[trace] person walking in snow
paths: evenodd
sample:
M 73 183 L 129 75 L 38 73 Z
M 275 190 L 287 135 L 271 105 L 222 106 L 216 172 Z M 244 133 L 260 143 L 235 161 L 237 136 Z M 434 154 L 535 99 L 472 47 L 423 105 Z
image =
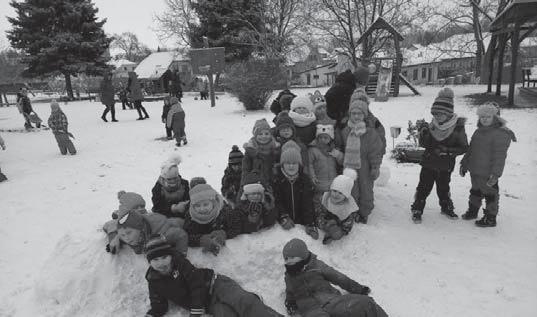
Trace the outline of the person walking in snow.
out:
M 65 115 L 57 102 L 53 100 L 50 105 L 51 109 L 51 114 L 48 120 L 48 124 L 55 137 L 59 148 L 62 155 L 66 155 L 68 151 L 70 155 L 74 155 L 77 153 L 76 149 L 71 139 L 73 136 L 68 130 L 68 121 Z
M 455 166 L 455 160 L 456 156 L 464 154 L 468 148 L 468 143 L 464 125 L 467 119 L 458 117 L 454 110 L 454 92 L 449 88 L 443 88 L 438 94 L 432 106 L 431 111 L 433 118 L 431 123 L 420 130 L 419 135 L 419 145 L 425 149 L 421 161 L 421 167 L 419 182 L 416 190 L 414 203 L 411 206 L 412 218 L 415 223 L 421 223 L 423 211 L 426 201 L 435 183 L 441 209 L 441 213 L 451 219 L 457 219 L 458 215 L 454 212 L 454 208 L 450 193 L 450 188 L 451 174 Z
M 178 167 L 181 161 L 181 157 L 175 154 L 165 161 L 161 166 L 160 175 L 152 190 L 152 202 L 153 204 L 152 211 L 163 215 L 169 218 L 174 218 L 176 217 L 184 219 L 190 197 L 189 196 L 189 182 L 181 177 Z
M 238 196 L 241 188 L 242 168 L 242 162 L 244 155 L 240 150 L 237 145 L 233 145 L 228 157 L 228 165 L 225 170 L 221 182 L 222 186 L 221 189 L 221 193 L 226 200 L 228 204 L 230 204 L 233 208 L 238 201 Z
M 183 228 L 184 220 L 177 218 L 169 218 L 157 213 L 147 213 L 145 206 L 145 201 L 141 195 L 132 192 L 118 191 L 119 209 L 112 213 L 112 219 L 104 224 L 103 229 L 108 238 L 108 243 L 106 247 L 107 252 L 116 254 L 124 244 L 132 248 L 135 253 L 141 254 L 150 236 L 154 234 L 162 235 L 179 253 L 186 255 L 188 247 L 188 236 Z
M 133 100 L 134 106 L 138 113 L 139 117 L 137 120 L 141 120 L 148 119 L 149 116 L 146 110 L 142 105 L 143 95 L 142 88 L 139 81 L 136 73 L 132 71 L 128 73 L 129 78 L 128 79 L 127 90 L 129 93 L 129 97 Z
M 483 197 L 486 205 L 483 217 L 474 223 L 480 227 L 492 227 L 496 226 L 496 219 L 499 208 L 499 178 L 502 176 L 508 151 L 511 141 L 516 141 L 515 133 L 506 126 L 506 121 L 500 117 L 498 104 L 492 103 L 486 103 L 477 109 L 478 120 L 477 129 L 472 136 L 468 150 L 461 161 L 460 170 L 460 174 L 463 178 L 468 171 L 470 171 L 471 185 L 468 210 L 461 216 L 465 220 L 471 220 L 477 218 Z
M 188 144 L 185 131 L 185 113 L 179 100 L 177 97 L 170 97 L 170 109 L 167 115 L 166 123 L 166 127 L 173 130 L 174 137 L 176 140 L 176 146 L 180 147 L 182 141 L 184 145 Z
M 4 141 L 2 137 L 0 135 L 0 147 L 2 150 L 6 150 L 6 146 Z M 7 178 L 2 172 L 0 168 L 0 182 L 6 181 L 7 179 Z
M 369 296 L 370 288 L 357 282 L 318 259 L 316 255 L 309 251 L 305 242 L 295 238 L 286 243 L 282 252 L 285 263 L 285 284 L 286 288 L 285 305 L 289 315 L 293 316 L 298 313 L 303 317 L 387 317 L 386 312 Z M 349 293 L 344 295 L 331 284 L 336 285 Z
M 149 290 L 149 299 L 151 307 L 145 316 L 157 317 L 164 316 L 168 310 L 170 302 L 190 311 L 190 317 L 212 316 L 217 317 L 280 317 L 281 315 L 263 303 L 258 295 L 243 289 L 239 284 L 229 277 L 215 272 L 211 269 L 203 268 L 198 268 L 192 265 L 188 259 L 176 251 L 161 236 L 153 236 L 146 245 L 146 257 L 150 266 L 145 274 Z
M 101 118 L 104 122 L 108 122 L 106 116 L 110 111 L 111 115 L 111 122 L 117 122 L 115 115 L 115 89 L 112 80 L 112 74 L 110 71 L 106 71 L 103 76 L 103 80 L 101 81 L 100 90 L 100 99 L 102 104 L 106 106 L 105 110 L 103 112 Z
M 33 120 L 37 128 L 40 128 L 41 124 L 41 120 L 34 111 L 32 107 L 31 102 L 28 96 L 28 91 L 26 88 L 22 88 L 20 92 L 20 97 L 18 102 L 23 115 L 25 119 L 25 123 L 24 125 L 26 129 L 33 129 L 32 122 Z
M 163 111 L 161 117 L 163 123 L 166 131 L 166 136 L 168 140 L 172 140 L 172 134 L 173 130 L 172 128 L 167 126 L 167 118 L 171 107 L 170 100 L 171 96 L 165 96 L 163 99 Z

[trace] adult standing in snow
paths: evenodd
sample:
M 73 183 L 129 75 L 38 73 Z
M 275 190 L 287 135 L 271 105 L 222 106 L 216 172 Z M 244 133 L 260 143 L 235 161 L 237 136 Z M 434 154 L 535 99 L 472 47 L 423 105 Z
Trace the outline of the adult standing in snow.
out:
M 0 135 L 0 148 L 3 150 L 7 149 L 6 148 L 5 142 L 4 141 L 2 137 Z M 7 177 L 1 172 L 1 168 L 0 171 L 0 182 L 6 181 L 7 179 Z
M 506 121 L 499 116 L 499 108 L 497 104 L 493 103 L 488 103 L 478 107 L 477 114 L 479 118 L 478 123 L 478 128 L 472 136 L 469 148 L 461 162 L 460 173 L 464 178 L 466 172 L 470 171 L 471 182 L 472 186 L 470 190 L 469 205 L 467 212 L 461 216 L 465 220 L 476 219 L 484 197 L 486 205 L 483 218 L 474 223 L 480 227 L 492 227 L 496 226 L 496 217 L 498 213 L 499 205 L 499 189 L 498 182 L 503 173 L 507 152 L 511 142 L 516 140 L 514 133 L 506 125 Z
M 149 118 L 146 109 L 142 106 L 143 94 L 142 89 L 136 73 L 132 71 L 128 73 L 129 77 L 127 87 L 130 97 L 134 101 L 134 105 L 140 117 L 136 120 L 143 120 Z
M 103 76 L 103 80 L 101 81 L 100 90 L 100 95 L 101 103 L 107 108 L 103 112 L 101 119 L 105 122 L 109 122 L 106 118 L 107 113 L 110 112 L 111 116 L 112 122 L 117 122 L 115 115 L 115 89 L 113 85 L 112 78 L 112 74 L 110 71 L 106 71 Z

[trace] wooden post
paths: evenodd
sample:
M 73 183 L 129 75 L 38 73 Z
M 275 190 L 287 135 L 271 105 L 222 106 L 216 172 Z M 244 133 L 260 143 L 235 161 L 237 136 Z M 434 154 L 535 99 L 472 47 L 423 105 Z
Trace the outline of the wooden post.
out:
M 498 96 L 501 96 L 502 72 L 503 73 L 504 58 L 505 48 L 507 40 L 507 35 L 503 33 L 500 37 L 499 42 L 499 47 L 500 51 L 499 51 L 497 67 L 498 67 L 497 71 L 496 86 L 496 93 L 494 93 Z
M 215 107 L 215 96 L 214 85 L 213 74 L 212 70 L 209 70 L 208 74 L 209 84 L 209 90 L 211 103 L 211 107 Z
M 492 91 L 492 86 L 494 67 L 494 61 L 496 53 L 496 45 L 498 36 L 494 35 L 493 34 L 491 41 L 491 43 L 489 49 L 489 58 L 488 65 L 489 63 L 488 70 L 488 78 L 487 89 L 487 93 L 491 93 Z
M 394 83 L 394 97 L 398 97 L 399 93 L 400 84 L 400 80 L 399 75 L 401 71 L 402 61 L 402 55 L 399 40 L 399 39 L 394 33 L 393 37 L 394 39 L 394 43 L 396 54 L 396 59 L 395 66 L 393 69 L 394 75 L 393 73 Z M 389 86 L 388 89 L 389 91 Z
M 508 103 L 510 106 L 514 106 L 515 82 L 516 84 L 516 73 L 518 61 L 519 47 L 520 42 L 519 39 L 520 27 L 520 23 L 515 23 L 515 27 L 511 37 L 511 73 L 509 87 L 508 99 Z

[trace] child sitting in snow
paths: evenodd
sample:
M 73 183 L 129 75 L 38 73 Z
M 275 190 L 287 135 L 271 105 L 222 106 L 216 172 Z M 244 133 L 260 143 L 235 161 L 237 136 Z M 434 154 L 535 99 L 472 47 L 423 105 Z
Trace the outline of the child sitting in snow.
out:
M 167 217 L 175 217 L 184 218 L 189 198 L 189 185 L 188 181 L 181 178 L 178 168 L 178 164 L 180 164 L 181 160 L 180 156 L 176 155 L 171 157 L 161 165 L 160 177 L 159 178 L 152 189 L 152 201 L 153 205 L 152 212 L 159 213 Z
M 289 112 L 289 116 L 292 120 L 295 126 L 296 132 L 296 139 L 305 144 L 309 144 L 315 137 L 316 126 L 315 125 L 316 118 L 313 112 L 314 105 L 310 97 L 302 96 L 293 99 L 291 103 L 291 111 Z
M 231 207 L 225 203 L 223 197 L 219 194 L 208 184 L 198 184 L 190 190 L 190 205 L 185 220 L 184 228 L 189 236 L 189 246 L 194 247 L 202 247 L 204 252 L 210 252 L 216 255 L 225 244 L 225 240 L 233 238 L 240 233 L 240 222 L 238 218 L 232 211 Z
M 343 160 L 344 174 L 355 180 L 355 187 L 353 191 L 353 196 L 358 203 L 359 209 L 359 216 L 356 221 L 366 224 L 369 216 L 374 207 L 374 181 L 379 177 L 381 164 L 384 150 L 384 146 L 380 136 L 374 128 L 367 126 L 366 121 L 369 114 L 368 103 L 361 98 L 362 92 L 358 89 L 351 97 L 349 105 L 349 117 L 346 125 L 341 131 L 341 143 L 340 148 L 344 149 L 344 158 Z
M 244 144 L 245 153 L 242 164 L 242 172 L 241 185 L 244 185 L 245 178 L 250 172 L 255 171 L 260 174 L 262 184 L 271 184 L 273 176 L 273 166 L 275 162 L 277 162 L 279 151 L 279 145 L 272 136 L 270 127 L 266 119 L 260 119 L 255 122 L 253 130 L 253 137 L 248 142 Z
M 241 197 L 234 211 L 240 218 L 241 228 L 240 233 L 243 234 L 256 232 L 263 228 L 269 227 L 275 224 L 277 217 L 276 211 L 274 207 L 274 198 L 270 191 L 267 191 L 261 183 L 259 176 L 255 173 L 250 173 L 246 178 Z
M 186 255 L 188 244 L 188 238 L 186 233 L 183 229 L 183 220 L 175 218 L 171 219 L 156 213 L 147 213 L 145 206 L 145 200 L 139 194 L 131 192 L 119 191 L 118 196 L 120 204 L 118 210 L 112 213 L 113 220 L 109 221 L 102 227 L 108 237 L 107 251 L 113 254 L 117 253 L 123 244 L 127 244 L 138 254 L 142 253 L 145 245 L 149 237 L 153 234 L 158 234 L 164 236 L 169 243 L 179 252 Z
M 170 109 L 167 115 L 166 126 L 168 129 L 172 129 L 174 134 L 174 138 L 176 139 L 176 146 L 181 146 L 181 141 L 185 146 L 187 143 L 185 128 L 185 113 L 179 100 L 177 97 L 170 97 Z
M 318 237 L 318 231 L 315 225 L 315 215 L 313 203 L 313 197 L 314 187 L 309 177 L 302 171 L 302 161 L 300 153 L 300 149 L 294 141 L 289 141 L 283 146 L 280 160 L 281 168 L 273 183 L 274 196 L 276 209 L 281 226 L 287 230 L 291 229 L 296 224 L 301 224 L 306 226 L 306 233 L 316 240 Z
M 76 155 L 76 150 L 70 138 L 74 136 L 68 131 L 68 122 L 66 117 L 59 105 L 54 99 L 50 104 L 51 110 L 51 114 L 48 120 L 48 124 L 50 128 L 54 135 L 62 155 L 66 155 L 68 151 L 72 155 Z
M 426 199 L 429 195 L 435 183 L 442 214 L 452 219 L 457 219 L 458 215 L 454 212 L 454 208 L 450 193 L 450 188 L 451 174 L 455 166 L 455 160 L 456 156 L 463 154 L 467 151 L 468 144 L 464 126 L 466 121 L 465 118 L 460 118 L 454 112 L 453 91 L 449 88 L 443 88 L 439 93 L 432 106 L 431 111 L 433 118 L 432 122 L 420 131 L 419 140 L 419 145 L 425 149 L 421 161 L 421 171 L 418 185 L 416 189 L 415 198 L 414 202 L 411 207 L 412 218 L 415 223 L 420 223 L 425 205 Z
M 163 110 L 161 118 L 162 118 L 162 122 L 164 123 L 166 132 L 166 136 L 168 140 L 171 140 L 172 138 L 172 131 L 173 131 L 171 127 L 168 127 L 167 122 L 168 113 L 169 113 L 171 107 L 170 100 L 170 96 L 165 96 L 163 100 Z
M 367 296 L 370 292 L 370 288 L 355 281 L 319 260 L 316 255 L 309 251 L 305 242 L 299 239 L 291 239 L 283 248 L 283 255 L 286 270 L 285 275 L 286 295 L 285 304 L 289 315 L 299 314 L 304 317 L 322 316 L 361 317 L 381 317 L 388 316 L 385 312 L 371 297 Z M 344 295 L 331 284 L 336 285 L 349 293 Z
M 2 137 L 0 135 L 0 148 L 3 150 L 7 149 L 6 148 L 5 143 Z M 7 177 L 1 172 L 1 168 L 0 171 L 0 182 L 6 181 L 7 179 Z
M 338 175 L 333 181 L 330 186 L 329 190 L 324 193 L 321 200 L 322 210 L 319 219 L 319 228 L 325 232 L 325 236 L 323 239 L 323 244 L 328 244 L 334 240 L 338 240 L 349 233 L 353 226 L 354 220 L 358 215 L 358 207 L 351 193 L 355 181 L 345 175 Z
M 477 114 L 479 118 L 478 124 L 478 128 L 472 136 L 469 148 L 461 161 L 460 173 L 463 178 L 469 170 L 472 184 L 470 191 L 468 211 L 461 216 L 465 220 L 476 219 L 484 197 L 486 205 L 483 217 L 474 223 L 480 227 L 495 227 L 499 204 L 499 191 L 498 180 L 502 176 L 508 149 L 512 140 L 516 142 L 515 134 L 506 126 L 506 121 L 500 117 L 498 104 L 492 103 L 488 103 L 480 106 L 477 110 Z
M 222 183 L 221 192 L 223 196 L 229 204 L 233 207 L 236 203 L 238 199 L 238 194 L 240 190 L 241 185 L 242 169 L 242 163 L 244 155 L 239 149 L 237 145 L 233 145 L 228 157 L 228 165 L 225 170 L 221 182 Z
M 260 297 L 253 293 L 246 291 L 232 279 L 222 274 L 217 274 L 211 269 L 194 267 L 184 256 L 177 252 L 164 240 L 155 235 L 146 245 L 146 256 L 150 266 L 145 274 L 148 284 L 151 308 L 145 315 L 157 317 L 164 316 L 168 310 L 170 301 L 185 309 L 189 309 L 191 317 L 211 316 L 218 317 L 234 316 L 239 317 L 277 317 L 282 316 L 261 302 Z

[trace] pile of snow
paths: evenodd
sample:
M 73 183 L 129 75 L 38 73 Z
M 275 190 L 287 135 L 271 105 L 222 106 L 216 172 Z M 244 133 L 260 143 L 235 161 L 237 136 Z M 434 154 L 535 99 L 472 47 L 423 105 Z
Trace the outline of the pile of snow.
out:
M 0 272 L 0 316 L 141 316 L 148 310 L 147 286 L 144 277 L 148 262 L 125 247 L 118 256 L 105 253 L 105 234 L 99 229 L 118 205 L 116 194 L 121 189 L 140 193 L 151 207 L 150 191 L 158 175 L 160 163 L 176 151 L 184 158 L 179 169 L 185 178 L 203 176 L 218 190 L 232 144 L 242 145 L 250 136 L 254 121 L 264 117 L 271 121 L 273 115 L 269 111 L 245 112 L 234 98 L 225 95 L 218 99 L 216 108 L 210 108 L 210 101 L 196 101 L 187 96 L 184 100 L 189 145 L 176 149 L 173 141 L 165 142 L 155 139 L 166 135 L 160 119 L 162 102 L 144 103 L 152 119 L 136 122 L 137 112 L 117 110 L 118 123 L 103 123 L 99 117 L 104 107 L 99 103 L 75 102 L 62 106 L 67 115 L 79 154 L 65 157 L 60 155 L 50 131 L 31 133 L 2 133 L 9 149 L 0 153 L 0 166 L 10 181 L 0 184 Z M 328 246 L 309 238 L 300 226 L 285 232 L 278 226 L 266 231 L 229 240 L 218 257 L 203 253 L 198 249 L 189 250 L 189 257 L 195 265 L 212 268 L 239 281 L 243 287 L 261 295 L 265 302 L 280 312 L 285 313 L 282 247 L 292 237 L 302 238 L 321 259 L 360 282 L 372 288 L 372 296 L 392 316 L 536 316 L 537 272 L 535 193 L 537 182 L 537 136 L 534 132 L 537 109 L 501 110 L 520 140 L 511 146 L 504 175 L 500 180 L 500 213 L 497 227 L 489 229 L 476 228 L 472 222 L 453 221 L 441 216 L 434 190 L 428 201 L 422 225 L 411 223 L 409 209 L 418 179 L 419 166 L 415 164 L 398 164 L 385 157 L 381 177 L 376 186 L 376 206 L 368 225 L 356 225 L 349 236 Z M 386 103 L 372 103 L 371 110 L 382 120 L 388 132 L 390 126 L 406 126 L 407 121 L 430 117 L 430 106 L 439 88 L 423 87 L 423 95 L 392 98 Z M 458 214 L 466 209 L 470 179 L 452 175 L 452 195 Z M 23 121 L 16 108 L 0 108 L 0 125 L 4 128 L 21 126 Z M 475 109 L 466 105 L 464 99 L 456 98 L 456 111 L 469 119 L 467 131 L 469 138 L 476 125 Z M 455 87 L 456 96 L 485 90 L 482 86 Z M 36 111 L 46 120 L 50 111 L 47 104 L 35 104 Z M 172 311 L 181 316 L 188 316 L 186 311 L 173 306 Z M 299 96 L 314 90 L 294 90 Z

